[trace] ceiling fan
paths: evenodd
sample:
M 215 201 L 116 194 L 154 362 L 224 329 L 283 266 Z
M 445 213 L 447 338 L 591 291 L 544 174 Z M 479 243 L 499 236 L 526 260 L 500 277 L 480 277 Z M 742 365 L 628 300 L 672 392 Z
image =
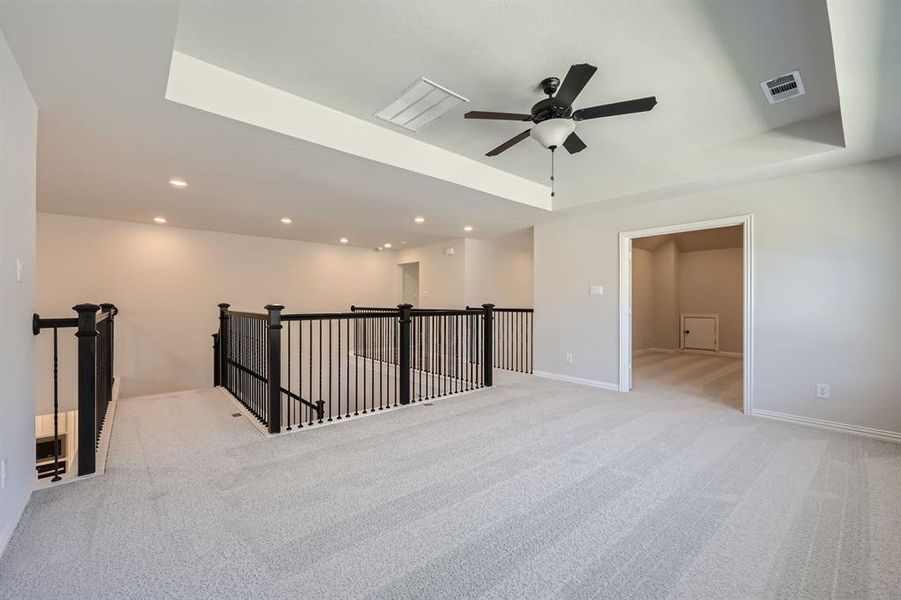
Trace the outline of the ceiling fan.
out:
M 561 144 L 571 155 L 584 150 L 587 146 L 575 132 L 575 122 L 604 117 L 649 111 L 658 103 L 654 96 L 573 110 L 572 105 L 576 98 L 596 71 L 597 67 L 584 63 L 572 65 L 562 83 L 557 77 L 548 77 L 541 82 L 541 87 L 548 98 L 540 101 L 533 106 L 529 114 L 521 113 L 470 111 L 463 116 L 468 119 L 506 120 L 532 122 L 533 126 L 488 152 L 485 156 L 496 156 L 528 137 L 533 137 L 541 146 L 552 151 L 552 167 L 551 180 L 553 186 L 553 153 Z

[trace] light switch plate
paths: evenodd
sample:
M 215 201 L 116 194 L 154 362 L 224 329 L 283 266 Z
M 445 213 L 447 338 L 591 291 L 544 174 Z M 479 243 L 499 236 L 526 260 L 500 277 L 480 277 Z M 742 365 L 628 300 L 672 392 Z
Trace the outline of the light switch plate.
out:
M 592 285 L 589 290 L 589 294 L 592 296 L 602 296 L 604 292 L 604 290 L 603 286 L 597 285 Z
M 23 264 L 21 259 L 17 257 L 16 262 L 16 283 L 22 283 L 23 268 Z

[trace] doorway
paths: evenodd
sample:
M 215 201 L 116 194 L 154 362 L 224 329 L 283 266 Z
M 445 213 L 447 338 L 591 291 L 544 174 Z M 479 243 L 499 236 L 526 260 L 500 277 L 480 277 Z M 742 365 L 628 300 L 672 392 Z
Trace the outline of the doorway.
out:
M 750 214 L 735 217 L 623 232 L 620 236 L 620 391 L 627 392 L 635 388 L 645 391 L 671 390 L 688 393 L 729 405 L 750 414 L 752 405 L 752 315 L 752 243 Z
M 419 262 L 399 264 L 401 271 L 401 302 L 410 304 L 415 307 L 419 307 Z

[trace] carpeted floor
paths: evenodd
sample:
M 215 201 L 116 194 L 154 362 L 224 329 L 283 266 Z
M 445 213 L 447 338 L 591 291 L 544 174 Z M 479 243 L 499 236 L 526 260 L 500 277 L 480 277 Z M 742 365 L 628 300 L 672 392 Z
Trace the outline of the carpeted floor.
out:
M 256 598 L 727 598 L 899 598 L 901 577 L 901 445 L 743 416 L 731 407 L 680 390 L 637 390 L 627 395 L 530 377 L 505 378 L 496 388 L 266 440 L 214 389 L 120 401 L 106 476 L 36 493 L 0 564 L 0 599 Z
M 703 398 L 722 403 L 742 411 L 743 390 L 742 359 L 737 357 L 676 352 L 648 352 L 633 358 L 633 389 L 653 394 L 670 389 L 685 392 Z

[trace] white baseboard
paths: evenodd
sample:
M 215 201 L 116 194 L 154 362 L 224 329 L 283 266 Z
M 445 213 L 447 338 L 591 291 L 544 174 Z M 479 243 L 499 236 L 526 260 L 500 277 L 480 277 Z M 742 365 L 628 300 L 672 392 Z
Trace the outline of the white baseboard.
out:
M 863 426 L 813 418 L 760 409 L 753 409 L 751 414 L 755 416 L 830 430 L 839 431 L 893 442 L 901 443 L 901 432 L 876 429 Z
M 619 385 L 586 378 L 572 376 L 560 374 L 541 371 L 534 371 L 533 375 L 544 378 L 556 380 L 614 391 L 619 391 Z

